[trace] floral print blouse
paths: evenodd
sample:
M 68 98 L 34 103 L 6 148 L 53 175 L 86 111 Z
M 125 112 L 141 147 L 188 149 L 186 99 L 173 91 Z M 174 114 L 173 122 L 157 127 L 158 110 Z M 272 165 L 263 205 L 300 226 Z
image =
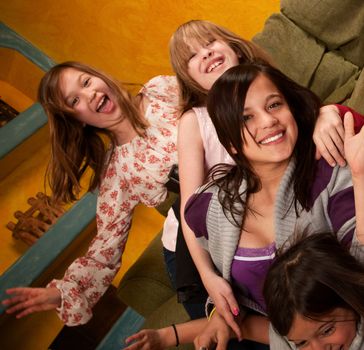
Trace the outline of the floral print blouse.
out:
M 167 195 L 167 191 L 164 185 L 168 180 L 168 174 L 171 166 L 177 162 L 177 152 L 176 141 L 177 137 L 178 91 L 176 78 L 172 76 L 157 76 L 151 80 L 139 91 L 148 98 L 150 102 L 145 115 L 150 124 L 144 136 L 136 136 L 131 142 L 117 147 L 111 156 L 98 195 L 96 220 L 98 233 L 92 242 L 85 256 L 76 259 L 68 268 L 62 280 L 54 280 L 47 286 L 59 288 L 62 296 L 62 304 L 57 310 L 59 316 L 66 325 L 73 326 L 87 323 L 92 316 L 92 308 L 110 285 L 121 265 L 121 257 L 127 241 L 133 212 L 136 205 L 140 203 L 153 207 L 164 201 Z

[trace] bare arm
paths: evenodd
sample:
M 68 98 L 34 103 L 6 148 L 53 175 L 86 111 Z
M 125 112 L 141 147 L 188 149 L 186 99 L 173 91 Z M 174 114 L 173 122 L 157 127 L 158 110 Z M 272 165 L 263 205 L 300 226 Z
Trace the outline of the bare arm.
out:
M 126 344 L 131 344 L 124 350 L 137 350 L 141 349 L 146 350 L 153 350 L 170 348 L 176 346 L 176 336 L 173 327 L 171 326 L 155 330 L 153 329 L 145 329 L 131 336 L 126 339 Z M 192 343 L 201 331 L 202 332 L 207 323 L 207 319 L 204 318 L 175 325 L 178 337 L 179 344 L 185 344 Z
M 359 133 L 355 136 L 354 125 L 354 120 L 352 114 L 349 112 L 345 114 L 344 121 L 345 134 L 344 147 L 347 160 L 351 170 L 354 191 L 354 195 L 356 219 L 356 234 L 359 241 L 364 245 L 364 151 L 363 153 L 364 145 L 364 127 L 362 127 Z
M 186 203 L 190 197 L 198 187 L 202 185 L 205 177 L 205 171 L 204 167 L 205 161 L 205 152 L 197 119 L 195 112 L 191 110 L 183 115 L 179 123 L 178 134 L 178 157 L 181 197 L 181 218 L 182 228 L 186 242 L 193 260 L 204 284 L 210 296 L 213 300 L 219 313 L 221 313 L 240 339 L 241 335 L 238 325 L 235 322 L 232 313 L 238 314 L 239 309 L 231 288 L 228 282 L 216 274 L 212 261 L 208 252 L 201 248 L 197 241 L 194 233 L 188 226 L 184 218 L 184 211 Z

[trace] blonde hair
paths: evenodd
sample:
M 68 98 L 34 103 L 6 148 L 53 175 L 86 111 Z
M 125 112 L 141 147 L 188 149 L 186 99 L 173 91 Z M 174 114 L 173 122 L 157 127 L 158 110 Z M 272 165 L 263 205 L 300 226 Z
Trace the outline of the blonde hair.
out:
M 59 86 L 62 72 L 67 69 L 71 68 L 102 79 L 111 89 L 115 95 L 122 111 L 123 117 L 128 119 L 135 130 L 141 135 L 147 126 L 139 112 L 138 108 L 131 95 L 109 76 L 85 64 L 70 61 L 59 64 L 50 69 L 41 80 L 38 91 L 38 98 L 48 117 L 50 131 L 51 149 L 51 157 L 46 176 L 55 199 L 65 202 L 76 200 L 81 189 L 80 181 L 87 168 L 91 167 L 94 173 L 90 180 L 87 190 L 92 191 L 100 185 L 102 174 L 106 164 L 108 149 L 111 143 L 111 152 L 115 146 L 115 139 L 113 134 L 107 130 L 88 125 L 84 126 L 81 122 L 74 118 L 75 112 L 66 105 Z M 105 134 L 110 142 L 106 143 L 100 134 Z
M 267 62 L 271 61 L 268 55 L 260 48 L 251 42 L 243 39 L 237 35 L 225 28 L 208 21 L 200 20 L 191 20 L 179 26 L 171 38 L 169 44 L 170 60 L 178 81 L 180 89 L 180 100 L 181 108 L 183 112 L 193 107 L 205 105 L 208 91 L 201 86 L 188 75 L 188 63 L 191 56 L 191 43 L 195 42 L 203 46 L 214 40 L 220 40 L 228 44 L 237 55 L 239 59 L 239 63 L 244 63 L 258 58 Z

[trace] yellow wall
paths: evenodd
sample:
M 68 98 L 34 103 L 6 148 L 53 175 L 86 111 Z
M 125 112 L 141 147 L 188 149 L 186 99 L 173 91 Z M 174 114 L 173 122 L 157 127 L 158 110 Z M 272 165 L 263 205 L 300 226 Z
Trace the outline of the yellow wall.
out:
M 279 0 L 231 0 L 227 2 L 218 0 L 111 0 L 100 1 L 80 0 L 38 0 L 34 2 L 26 0 L 14 0 L 10 1 L 0 1 L 0 20 L 27 39 L 57 62 L 72 59 L 82 61 L 103 69 L 123 81 L 142 83 L 154 75 L 171 73 L 168 57 L 168 39 L 179 24 L 191 19 L 207 19 L 224 26 L 249 39 L 262 28 L 264 21 L 271 13 L 279 11 Z
M 142 83 L 155 75 L 172 73 L 168 58 L 168 39 L 179 24 L 191 19 L 207 19 L 224 26 L 248 39 L 262 29 L 265 20 L 270 14 L 279 10 L 279 0 L 232 0 L 228 2 L 217 0 L 107 0 L 100 1 L 82 0 L 38 0 L 34 2 L 27 0 L 18 0 L 0 1 L 0 20 L 36 46 L 55 61 L 76 60 L 82 61 L 103 69 L 123 82 Z M 36 314 L 18 322 L 11 318 L 12 322 L 7 322 L 0 335 L 0 341 L 3 349 L 17 349 L 30 350 L 45 349 L 58 332 L 62 325 L 54 313 Z M 15 64 L 16 68 L 11 64 L 22 59 L 7 51 L 0 50 L 0 80 L 7 81 L 32 100 L 35 98 L 34 82 L 39 80 L 41 74 L 36 71 L 30 73 L 27 63 Z M 39 153 L 20 166 L 20 173 L 30 173 L 26 170 L 30 163 L 36 172 L 44 173 L 44 164 L 36 164 L 42 159 L 47 159 L 47 154 Z M 4 181 L 0 189 L 2 202 L 8 204 L 17 199 L 10 194 L 5 201 L 4 192 L 13 187 Z M 19 249 L 20 242 L 13 242 L 8 231 L 9 244 L 13 244 Z M 16 203 L 16 209 L 25 210 L 20 206 L 25 204 L 25 200 Z M 38 192 L 29 185 L 28 190 L 32 189 L 25 198 Z M 1 83 L 0 94 L 5 91 L 6 83 Z M 130 241 L 127 249 L 136 250 Z M 12 206 L 6 223 L 14 210 Z M 42 182 L 41 175 L 34 176 Z M 22 82 L 22 87 L 18 86 L 19 78 Z M 8 341 L 6 346 L 4 342 L 5 336 Z M 14 177 L 8 181 L 15 181 Z

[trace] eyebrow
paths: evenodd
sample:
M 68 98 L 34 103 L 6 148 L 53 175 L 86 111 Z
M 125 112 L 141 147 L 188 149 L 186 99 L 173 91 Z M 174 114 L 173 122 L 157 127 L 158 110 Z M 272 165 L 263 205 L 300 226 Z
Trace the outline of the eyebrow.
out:
M 281 98 L 285 99 L 284 98 L 284 97 L 281 93 L 278 92 L 270 94 L 266 97 L 265 102 L 266 104 L 270 99 L 278 97 Z M 248 110 L 251 108 L 249 107 L 245 107 L 244 105 L 244 111 Z

